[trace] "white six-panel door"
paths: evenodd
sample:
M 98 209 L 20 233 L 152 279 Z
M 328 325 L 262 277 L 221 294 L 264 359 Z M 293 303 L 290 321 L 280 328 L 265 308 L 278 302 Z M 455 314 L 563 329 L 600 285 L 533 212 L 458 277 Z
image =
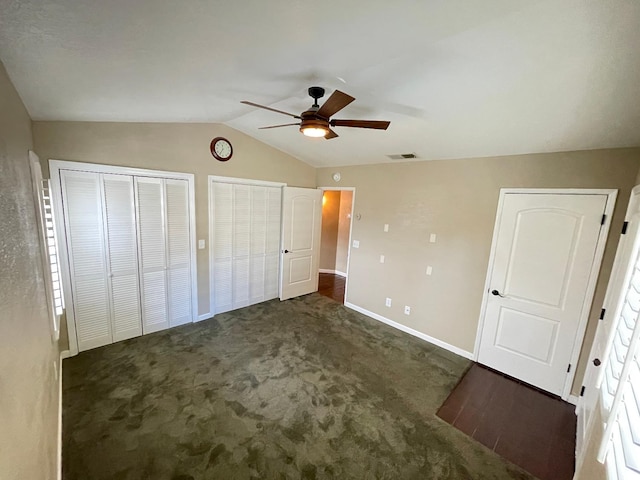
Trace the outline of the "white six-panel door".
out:
M 322 204 L 322 191 L 313 189 L 292 187 L 284 187 L 283 191 L 282 236 L 282 244 L 283 248 L 280 299 L 284 300 L 317 291 L 318 287 L 320 238 L 321 230 Z
M 484 319 L 478 358 L 479 362 L 557 395 L 562 395 L 579 324 L 582 317 L 601 227 L 601 222 L 607 201 L 607 195 L 519 194 L 507 194 L 504 198 L 503 208 L 494 245 L 495 252 Z

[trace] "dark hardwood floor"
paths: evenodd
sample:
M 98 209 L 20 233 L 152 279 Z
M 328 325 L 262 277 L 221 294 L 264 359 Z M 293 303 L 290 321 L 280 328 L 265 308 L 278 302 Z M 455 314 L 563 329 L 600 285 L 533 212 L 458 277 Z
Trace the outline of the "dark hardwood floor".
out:
M 527 385 L 484 367 L 474 364 L 438 411 L 439 417 L 502 456 L 543 480 L 571 480 L 574 471 L 576 419 L 573 406 Z
M 342 304 L 344 303 L 346 278 L 338 275 L 326 273 L 319 273 L 319 280 L 318 293 L 334 300 Z

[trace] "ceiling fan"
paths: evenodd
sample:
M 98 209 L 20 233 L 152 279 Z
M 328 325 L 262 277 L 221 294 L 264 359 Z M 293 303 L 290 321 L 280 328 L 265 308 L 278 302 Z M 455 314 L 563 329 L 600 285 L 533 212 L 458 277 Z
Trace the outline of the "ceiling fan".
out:
M 355 98 L 336 89 L 322 106 L 318 105 L 318 99 L 324 97 L 325 89 L 317 86 L 313 86 L 308 89 L 309 94 L 314 100 L 313 105 L 307 110 L 298 115 L 247 101 L 242 101 L 241 103 L 290 116 L 300 120 L 300 123 L 293 123 L 263 127 L 260 129 L 267 129 L 291 126 L 299 126 L 302 133 L 310 137 L 323 137 L 327 139 L 339 137 L 330 127 L 349 127 L 375 129 L 386 130 L 391 123 L 387 121 L 365 120 L 351 120 L 331 119 L 330 117 L 338 112 L 355 100 Z

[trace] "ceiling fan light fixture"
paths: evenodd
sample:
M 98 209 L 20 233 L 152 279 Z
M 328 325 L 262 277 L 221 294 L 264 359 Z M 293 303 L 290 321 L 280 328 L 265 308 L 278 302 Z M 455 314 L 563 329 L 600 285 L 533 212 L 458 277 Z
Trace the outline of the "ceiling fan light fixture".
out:
M 305 127 L 301 127 L 300 131 L 306 136 L 315 138 L 324 137 L 328 134 L 329 130 L 327 128 L 315 126 L 309 126 Z

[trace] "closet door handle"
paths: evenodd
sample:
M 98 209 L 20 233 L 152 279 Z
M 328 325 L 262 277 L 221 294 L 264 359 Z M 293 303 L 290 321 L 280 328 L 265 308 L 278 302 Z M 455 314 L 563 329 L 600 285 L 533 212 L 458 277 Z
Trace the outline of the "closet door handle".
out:
M 284 254 L 289 253 L 290 253 L 290 251 L 286 249 L 285 249 L 283 253 L 286 253 Z

